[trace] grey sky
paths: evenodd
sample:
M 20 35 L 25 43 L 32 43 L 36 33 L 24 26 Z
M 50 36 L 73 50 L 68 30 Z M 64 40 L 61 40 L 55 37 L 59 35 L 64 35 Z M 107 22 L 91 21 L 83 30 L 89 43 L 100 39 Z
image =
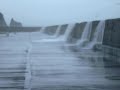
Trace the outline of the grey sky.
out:
M 0 12 L 2 12 L 3 13 L 6 20 L 9 25 L 10 20 L 12 17 L 16 19 L 15 20 L 22 22 L 24 26 L 34 26 L 51 25 L 60 24 L 76 22 L 86 21 L 98 19 L 116 18 L 119 18 L 120 16 L 120 11 L 119 13 L 120 7 L 120 1 L 118 0 L 0 0 Z

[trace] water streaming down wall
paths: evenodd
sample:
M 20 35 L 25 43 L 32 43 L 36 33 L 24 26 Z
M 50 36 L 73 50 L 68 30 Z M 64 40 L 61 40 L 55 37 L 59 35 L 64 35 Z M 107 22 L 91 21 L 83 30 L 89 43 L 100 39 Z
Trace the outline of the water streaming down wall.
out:
M 70 24 L 69 26 L 68 24 L 60 25 L 57 28 L 55 34 L 51 36 L 50 35 L 47 36 L 48 38 L 45 38 L 43 39 L 44 41 L 53 41 L 54 42 L 54 41 L 62 41 L 62 42 L 65 42 L 67 39 L 66 38 L 68 38 L 67 35 L 69 35 L 70 32 L 73 28 L 72 27 L 74 27 L 74 24 Z M 66 35 L 66 38 L 65 38 Z M 69 30 L 67 31 L 67 30 Z M 73 25 L 73 26 L 72 25 Z
M 85 26 L 84 30 L 82 32 L 81 38 L 78 40 L 76 44 L 69 44 L 66 46 L 73 46 L 77 48 L 75 49 L 93 49 L 94 47 L 94 46 L 98 45 L 102 45 L 104 31 L 105 25 L 105 21 L 100 21 L 95 30 L 91 30 L 93 29 L 92 26 L 93 25 L 92 22 L 88 22 Z M 91 39 L 92 36 L 92 41 Z
M 71 32 L 69 32 L 70 34 L 69 34 L 70 35 L 69 37 L 70 37 L 69 41 L 72 41 L 70 39 L 75 38 L 73 37 L 74 35 L 73 34 L 79 31 L 78 30 L 80 30 L 80 32 L 81 34 L 80 34 L 81 35 L 80 38 L 77 41 L 76 43 L 73 43 L 71 44 L 71 43 L 68 43 L 64 45 L 64 47 L 68 48 L 68 49 L 72 49 L 72 50 L 80 50 L 80 49 L 83 49 L 89 41 L 90 39 L 90 35 L 91 35 L 91 29 L 92 29 L 92 22 L 87 22 L 87 23 L 84 23 L 85 25 L 82 24 L 78 24 L 78 25 L 76 24 L 75 26 Z M 75 29 L 77 25 L 78 26 L 79 25 L 79 27 L 80 27 L 80 25 L 82 25 L 83 28 L 81 29 L 80 28 Z M 72 37 L 70 36 L 73 35 Z
M 55 26 L 49 26 L 45 27 L 44 33 L 49 36 L 51 36 L 55 35 L 55 33 L 58 27 L 58 25 L 53 25 Z
M 92 22 L 88 22 L 85 27 L 82 33 L 82 34 L 81 38 L 77 41 L 76 45 L 82 48 L 83 47 L 86 45 L 86 42 L 87 44 L 90 39 L 91 32 L 92 26 Z
M 45 32 L 44 34 L 45 28 L 46 27 L 42 27 L 40 31 L 40 36 L 38 37 L 42 38 L 45 37 Z
M 104 30 L 107 26 L 108 25 L 110 26 L 111 23 L 107 24 L 104 24 L 107 22 L 103 20 L 104 21 L 97 21 L 89 22 L 85 23 L 87 22 L 82 22 L 82 24 L 80 23 L 69 24 L 61 25 L 50 26 L 42 28 L 40 37 L 43 39 L 50 39 L 47 41 L 63 41 L 67 43 L 67 46 L 76 46 L 80 48 L 78 49 L 93 49 L 101 45 L 102 45 L 103 40 L 103 35 L 104 37 L 104 38 L 107 37 L 102 34 L 104 34 Z M 62 30 L 62 26 L 64 26 L 64 30 Z M 105 30 L 109 32 L 111 31 L 109 30 Z M 108 37 L 110 37 L 111 34 L 110 33 Z M 113 20 L 109 20 L 112 22 L 113 22 Z M 114 27 L 116 24 L 115 22 Z M 114 30 L 114 28 L 112 25 L 111 28 L 112 26 Z M 112 35 L 113 37 L 113 32 Z M 114 36 L 116 39 L 115 35 Z M 61 33 L 62 31 L 62 35 Z M 117 38 L 116 40 L 118 40 Z
M 40 31 L 41 34 L 45 33 L 44 32 L 45 27 L 42 27 L 42 29 Z
M 61 28 L 61 25 L 59 25 L 56 31 L 54 36 L 52 37 L 57 38 L 59 36 Z
M 82 33 L 84 29 L 87 22 L 84 22 L 80 23 L 76 23 L 75 26 L 70 35 L 68 42 L 73 44 L 77 42 L 79 39 L 80 41 L 80 39 L 82 35 Z
M 80 49 L 85 48 L 89 49 L 93 49 L 93 47 L 97 44 L 102 44 L 103 36 L 105 25 L 105 21 L 100 21 L 96 28 L 96 29 L 92 35 L 92 22 L 87 22 L 82 32 L 81 33 L 81 38 L 77 40 L 76 44 L 67 45 L 70 46 L 75 46 L 79 48 Z M 73 30 L 74 32 L 75 24 L 69 24 L 65 31 L 64 35 L 59 36 L 61 29 L 61 25 L 60 25 L 56 28 L 55 33 L 51 36 L 52 35 L 48 35 L 46 34 L 45 36 L 45 33 L 47 29 L 49 28 L 47 27 L 43 27 L 40 32 L 41 33 L 40 37 L 42 37 L 46 42 L 46 38 L 47 39 L 51 39 L 50 42 L 53 39 L 57 39 L 55 40 L 53 40 L 53 41 L 62 40 L 63 41 L 67 41 L 70 37 Z M 91 37 L 93 37 L 92 40 L 91 39 L 90 41 Z M 50 26 L 49 29 L 51 28 Z M 46 29 L 44 28 L 48 28 Z M 49 40 L 47 40 L 48 42 Z
M 40 39 L 47 39 L 51 38 L 51 39 L 56 37 L 57 35 L 58 33 L 59 35 L 58 27 L 59 29 L 59 25 L 55 30 L 54 28 L 55 31 L 53 35 L 46 34 L 47 31 L 45 30 L 52 28 L 50 27 L 43 27 L 40 31 L 40 36 L 38 36 L 42 38 Z M 49 32 L 49 31 L 48 30 L 48 32 Z
M 73 29 L 75 24 L 68 24 L 70 25 L 66 24 L 65 25 L 61 25 L 57 26 L 59 25 L 53 26 L 43 27 L 40 31 L 40 36 L 42 41 L 45 41 L 43 40 L 48 41 L 55 41 L 58 40 L 67 41 L 68 36 L 69 38 L 70 33 Z M 49 40 L 46 40 L 47 39 Z M 55 40 L 55 39 L 56 39 L 57 40 Z M 37 41 L 38 41 L 38 40 L 37 39 Z
M 61 25 L 60 29 L 59 36 L 64 35 L 68 26 L 68 24 L 64 24 L 62 25 Z
M 64 34 L 64 35 L 61 36 L 61 39 L 65 41 L 67 41 L 69 38 L 70 34 L 74 28 L 75 27 L 75 23 L 71 24 L 69 24 Z
M 50 36 L 52 35 L 46 35 L 48 36 L 44 35 L 45 36 L 42 40 L 42 41 L 46 41 L 44 42 L 49 41 L 49 42 L 60 41 L 61 40 L 59 36 L 61 28 L 61 25 L 59 25 L 56 29 L 54 35 Z
M 54 34 L 52 35 L 48 35 L 43 32 L 45 32 L 45 27 L 42 32 L 44 33 L 41 33 L 44 37 L 44 38 L 53 39 L 58 37 L 60 32 L 61 25 L 59 25 L 55 30 Z
M 94 32 L 92 41 L 88 44 L 87 48 L 92 49 L 97 45 L 102 45 L 104 33 L 105 25 L 105 21 L 100 21 L 97 27 L 96 28 L 95 32 Z
M 58 25 L 54 26 L 44 27 L 41 31 L 41 36 L 40 34 L 41 39 L 33 41 L 36 42 L 56 42 L 57 40 L 57 42 L 61 40 L 62 40 L 59 36 L 61 29 L 62 26 L 61 25 Z M 51 34 L 51 32 L 52 32 L 52 33 Z

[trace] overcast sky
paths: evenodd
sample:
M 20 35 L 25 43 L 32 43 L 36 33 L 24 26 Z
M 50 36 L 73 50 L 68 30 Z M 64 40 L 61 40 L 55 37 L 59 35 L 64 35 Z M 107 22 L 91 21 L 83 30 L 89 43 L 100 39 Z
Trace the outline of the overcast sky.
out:
M 120 0 L 0 0 L 0 12 L 2 12 L 3 13 L 6 20 L 9 25 L 10 20 L 12 17 L 17 21 L 18 21 L 22 22 L 24 26 L 42 26 L 60 24 L 69 23 L 86 21 L 98 19 L 116 18 L 120 18 Z

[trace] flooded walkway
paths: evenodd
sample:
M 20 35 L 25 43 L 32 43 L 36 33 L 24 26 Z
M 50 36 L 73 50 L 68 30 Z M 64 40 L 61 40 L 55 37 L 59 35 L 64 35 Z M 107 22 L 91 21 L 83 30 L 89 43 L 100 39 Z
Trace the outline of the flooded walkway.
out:
M 102 54 L 99 52 L 84 51 L 78 52 L 71 52 L 71 51 L 61 47 L 61 45 L 53 42 L 54 43 L 48 42 L 35 42 L 37 43 L 33 43 L 32 49 L 30 54 L 31 70 L 31 90 L 75 90 L 119 90 L 120 86 L 120 70 L 119 72 L 120 67 L 119 63 L 113 59 L 111 60 L 110 60 L 109 56 Z
M 95 52 L 88 50 L 83 50 L 79 52 L 74 52 L 65 47 L 63 47 L 63 43 L 58 41 L 54 41 L 54 42 L 50 41 L 46 42 L 30 42 L 28 37 L 25 36 L 27 35 L 16 35 L 18 36 L 8 37 L 10 38 L 6 37 L 0 39 L 0 46 L 1 44 L 0 51 L 0 90 L 119 90 L 120 86 L 120 58 L 114 56 L 104 55 L 103 53 L 99 52 Z

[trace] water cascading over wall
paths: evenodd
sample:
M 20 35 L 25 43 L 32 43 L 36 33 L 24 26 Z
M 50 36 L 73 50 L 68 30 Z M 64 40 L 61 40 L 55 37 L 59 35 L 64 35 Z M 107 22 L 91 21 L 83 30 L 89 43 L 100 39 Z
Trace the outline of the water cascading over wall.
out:
M 42 32 L 46 34 L 46 36 L 54 37 L 56 38 L 52 38 L 50 39 L 54 39 L 58 38 L 58 40 L 62 40 L 67 42 L 65 43 L 70 45 L 67 46 L 76 46 L 80 48 L 78 49 L 94 49 L 94 46 L 96 49 L 96 46 L 101 46 L 99 45 L 103 46 L 103 45 L 112 47 L 119 48 L 120 46 L 119 40 L 120 38 L 118 38 L 120 34 L 119 32 L 120 30 L 118 30 L 120 25 L 120 19 L 110 19 L 112 20 L 100 21 L 92 21 L 92 23 L 90 22 L 86 22 L 70 24 L 58 25 L 45 27 L 44 31 Z M 49 39 L 49 38 L 45 38 L 48 39 Z
M 60 32 L 59 31 L 59 36 L 64 35 L 68 26 L 68 24 L 63 24 L 65 25 L 61 25 Z
M 82 35 L 80 39 L 81 40 L 78 40 L 76 44 L 81 48 L 86 46 L 85 45 L 89 42 L 92 28 L 92 22 L 87 22 L 84 29 L 82 33 Z
M 97 45 L 102 45 L 104 32 L 105 28 L 105 21 L 100 21 L 97 26 L 91 37 L 92 37 L 90 42 L 87 47 L 90 49 L 92 49 Z
M 76 34 L 77 35 L 79 36 L 76 38 L 76 42 L 68 45 L 69 46 L 77 46 L 82 48 L 90 39 L 91 30 L 92 26 L 92 22 L 87 22 L 89 23 L 84 23 L 76 24 L 72 31 L 70 33 L 69 40 L 70 43 L 72 41 L 70 39 L 75 40 L 74 38 Z M 77 33 L 75 32 L 79 32 L 79 34 Z M 82 25 L 82 29 L 81 27 Z M 77 29 L 76 30 L 76 28 L 77 28 Z
M 59 39 L 63 37 L 64 37 L 64 36 L 67 31 L 66 31 L 68 27 L 68 24 L 64 24 L 66 25 L 59 25 L 57 29 L 56 30 L 55 34 L 53 35 L 53 39 L 54 38 L 58 39 L 59 37 Z M 70 28 L 69 29 L 71 32 Z M 72 29 L 72 28 L 71 27 L 71 29 Z
M 70 39 L 74 40 L 76 39 L 73 39 L 77 34 L 74 33 L 77 31 L 81 31 L 78 36 L 80 37 L 76 42 L 75 44 L 67 45 L 70 46 L 76 46 L 78 50 L 79 49 L 93 49 L 93 47 L 99 44 L 100 45 L 102 45 L 103 36 L 104 32 L 105 25 L 105 21 L 96 21 L 92 22 L 88 22 L 84 25 L 84 29 L 80 29 L 81 25 L 77 23 L 75 26 L 75 27 L 71 33 L 70 35 L 71 35 Z M 80 27 L 76 29 L 76 31 L 75 30 L 76 26 L 77 28 L 78 26 Z
M 59 25 L 56 30 L 55 34 L 52 36 L 55 38 L 57 38 L 59 35 L 61 29 L 61 25 Z
M 45 27 L 44 31 L 44 35 L 45 34 L 53 36 L 55 33 L 58 27 L 58 25 L 54 25 L 56 26 L 51 26 Z
M 92 41 L 94 37 L 94 33 L 100 21 L 92 21 L 92 27 L 90 39 L 90 43 Z
M 92 22 L 87 22 L 89 23 L 82 23 L 78 24 L 78 22 L 70 33 L 69 36 L 69 42 L 71 42 L 66 45 L 64 45 L 72 49 L 77 50 L 81 49 L 86 46 L 87 43 L 89 42 L 91 33 L 92 26 Z M 76 37 L 76 41 L 74 44 L 72 41 L 72 44 L 70 39 L 74 40 L 73 37 L 74 39 L 75 35 L 78 35 L 77 39 Z M 79 30 L 79 34 L 75 32 L 78 32 Z
M 42 27 L 40 31 L 41 34 L 43 34 L 45 29 L 45 27 Z
M 71 23 L 73 24 L 69 24 L 66 29 L 64 35 L 62 35 L 61 39 L 62 39 L 67 42 L 68 42 L 70 35 L 70 34 L 74 28 L 75 27 L 75 23 Z
M 102 44 L 103 36 L 105 25 L 105 21 L 94 21 L 92 22 L 87 22 L 72 24 L 66 25 L 68 24 L 64 25 L 60 25 L 45 27 L 45 29 L 41 31 L 44 32 L 42 33 L 48 34 L 48 35 L 56 38 L 61 35 L 61 31 L 63 33 L 62 35 L 62 39 L 63 39 L 68 42 L 72 42 L 76 43 L 72 45 L 74 46 L 77 46 L 81 48 L 85 48 L 83 47 L 90 49 L 91 49 L 97 44 Z
M 56 37 L 59 32 L 59 27 L 61 26 L 57 25 L 52 26 L 42 27 L 42 29 L 40 31 L 40 36 L 38 36 L 42 39 L 47 39 L 52 38 L 50 39 L 55 38 L 56 38 Z M 58 33 L 57 34 L 57 32 L 58 32 Z
M 53 35 L 48 35 L 51 36 L 53 36 L 51 37 L 56 38 L 62 35 L 64 35 L 68 26 L 68 24 L 63 24 L 65 25 L 58 25 L 58 27 L 57 28 L 52 31 L 54 31 Z M 41 35 L 39 36 L 45 36 L 49 34 L 44 33 L 49 31 L 46 30 L 51 29 L 52 26 L 48 26 L 50 27 L 42 27 L 42 29 L 40 31 Z
M 49 27 L 44 27 L 46 28 L 41 31 L 41 36 L 45 38 L 46 38 L 50 39 L 48 38 L 52 39 L 57 38 L 59 36 L 61 25 L 56 26 L 58 27 L 53 26 Z M 49 30 L 50 30 L 50 31 L 49 32 Z M 52 32 L 51 33 L 51 31 L 52 31 Z
M 87 22 L 82 22 L 84 23 L 76 23 L 75 26 L 69 36 L 68 42 L 71 43 L 77 43 L 77 41 L 81 38 L 82 34 L 83 31 Z

